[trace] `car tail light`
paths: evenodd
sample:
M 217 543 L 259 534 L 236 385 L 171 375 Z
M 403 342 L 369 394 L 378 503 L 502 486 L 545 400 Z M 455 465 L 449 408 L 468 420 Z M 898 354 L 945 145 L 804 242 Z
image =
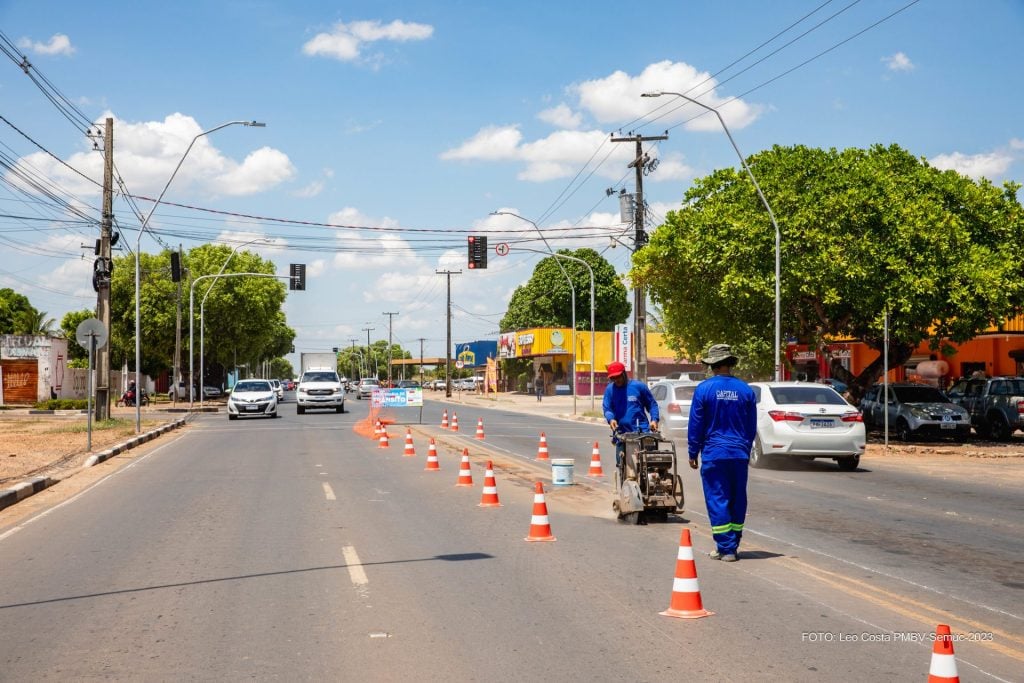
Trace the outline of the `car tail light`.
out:
M 680 414 L 682 413 L 681 407 L 678 404 L 674 403 L 669 403 L 667 409 L 667 413 Z
M 841 422 L 863 422 L 863 415 L 858 412 L 849 412 L 851 413 L 846 413 L 841 416 Z
M 804 415 L 800 413 L 784 411 L 775 410 L 771 411 L 768 411 L 768 414 L 774 422 L 791 421 L 802 422 L 804 419 Z
M 1020 414 L 1024 415 L 1024 400 L 1022 400 L 1017 402 L 1017 410 L 1018 414 Z

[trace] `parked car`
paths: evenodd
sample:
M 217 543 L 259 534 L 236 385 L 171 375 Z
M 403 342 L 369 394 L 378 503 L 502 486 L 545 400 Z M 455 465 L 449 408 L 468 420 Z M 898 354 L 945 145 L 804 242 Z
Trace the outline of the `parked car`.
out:
M 260 379 L 248 379 L 237 382 L 232 389 L 227 402 L 228 416 L 229 420 L 234 420 L 240 417 L 267 417 L 274 418 L 279 417 L 277 395 L 270 380 Z
M 443 378 L 439 378 L 428 383 L 428 386 L 435 391 L 440 390 L 445 390 L 446 384 L 446 380 Z
M 361 400 L 365 398 L 368 399 L 372 398 L 373 390 L 381 388 L 379 381 L 375 378 L 364 378 L 361 379 L 357 388 L 357 399 Z
M 703 371 L 679 371 L 666 374 L 663 379 L 668 380 L 684 380 L 694 382 L 700 382 L 707 378 L 707 373 Z
M 476 391 L 478 384 L 475 378 L 470 377 L 468 378 L 464 378 L 453 380 L 452 389 L 460 391 Z
M 1024 377 L 965 378 L 949 389 L 948 396 L 952 402 L 964 408 L 969 413 L 972 424 L 979 437 L 1006 441 L 1010 440 L 1015 430 L 1024 430 Z
M 852 471 L 857 468 L 866 444 L 866 432 L 861 413 L 828 385 L 803 382 L 766 382 L 750 384 L 757 398 L 757 433 L 750 455 L 750 466 L 764 467 L 774 459 L 785 457 L 795 457 L 803 459 L 828 458 L 835 460 L 840 470 Z
M 689 413 L 693 395 L 698 383 L 688 380 L 662 380 L 655 383 L 651 390 L 658 405 L 660 417 L 660 430 L 663 435 L 680 441 L 685 444 L 688 434 Z
M 272 379 L 267 381 L 269 381 L 273 387 L 277 396 L 279 402 L 283 402 L 284 398 L 284 388 L 280 380 Z
M 222 391 L 220 387 L 208 385 L 203 386 L 203 394 L 204 398 L 218 398 L 222 396 Z
M 336 371 L 328 369 L 320 369 L 318 370 L 308 370 L 302 374 L 296 392 L 297 414 L 302 415 L 308 409 L 332 409 L 339 413 L 345 413 L 345 390 Z
M 861 401 L 860 407 L 867 429 L 882 429 L 887 412 L 890 429 L 900 441 L 908 441 L 920 435 L 936 437 L 950 437 L 963 441 L 969 437 L 971 429 L 970 415 L 964 408 L 953 403 L 939 390 L 931 385 L 907 383 L 893 383 L 888 385 L 888 401 L 883 400 L 883 384 L 877 384 L 869 388 Z
M 168 399 L 171 401 L 187 401 L 189 398 L 189 392 L 187 383 L 183 382 L 179 382 L 177 387 L 171 387 L 168 392 Z
M 401 380 L 397 382 L 396 388 L 422 388 L 419 381 L 414 380 Z

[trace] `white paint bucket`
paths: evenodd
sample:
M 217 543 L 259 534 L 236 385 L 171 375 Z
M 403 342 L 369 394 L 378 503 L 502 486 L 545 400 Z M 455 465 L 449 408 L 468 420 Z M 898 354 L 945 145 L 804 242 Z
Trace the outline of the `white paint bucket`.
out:
M 574 484 L 573 470 L 574 466 L 574 459 L 551 459 L 552 478 L 552 484 L 556 486 L 566 486 Z

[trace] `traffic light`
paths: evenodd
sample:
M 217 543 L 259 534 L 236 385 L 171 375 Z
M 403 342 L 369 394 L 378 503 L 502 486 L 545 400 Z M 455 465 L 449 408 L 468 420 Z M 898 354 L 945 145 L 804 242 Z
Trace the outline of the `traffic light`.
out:
M 487 269 L 487 236 L 470 236 L 467 238 L 468 250 L 468 269 Z
M 173 282 L 181 282 L 181 269 L 180 256 L 179 252 L 172 251 L 170 254 L 171 274 Z
M 339 349 L 339 347 L 333 347 L 332 349 L 334 353 L 338 353 Z
M 290 264 L 290 290 L 301 291 L 305 291 L 305 284 L 306 264 Z

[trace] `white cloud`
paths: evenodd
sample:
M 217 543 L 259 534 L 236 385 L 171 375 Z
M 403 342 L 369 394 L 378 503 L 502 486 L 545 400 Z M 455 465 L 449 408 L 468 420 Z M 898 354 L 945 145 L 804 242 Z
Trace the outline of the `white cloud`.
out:
M 132 192 L 155 197 L 159 194 L 190 144 L 203 130 L 193 117 L 175 112 L 162 121 L 128 122 L 115 118 L 114 124 L 117 149 L 117 166 Z M 250 154 L 240 163 L 222 154 L 214 145 L 215 136 L 233 134 L 222 131 L 197 139 L 173 181 L 173 191 L 179 197 L 194 189 L 232 195 L 250 195 L 267 190 L 292 177 L 296 172 L 286 154 L 268 147 L 263 147 Z M 71 155 L 67 163 L 97 182 L 91 183 L 44 153 L 38 152 L 22 158 L 18 163 L 29 166 L 77 196 L 90 197 L 99 195 L 103 161 L 102 156 L 91 149 L 91 143 L 85 142 L 82 151 Z M 252 132 L 236 134 L 259 136 L 258 128 Z M 97 121 L 114 116 L 106 112 Z
M 1024 150 L 1024 140 L 1017 138 L 1012 138 L 1009 143 L 1010 148 L 1014 150 Z
M 515 159 L 518 155 L 518 146 L 522 136 L 517 126 L 489 126 L 482 129 L 475 135 L 458 147 L 441 153 L 441 160 L 496 160 Z
M 386 24 L 375 21 L 356 21 L 348 23 L 340 22 L 335 24 L 331 32 L 318 34 L 303 45 L 303 52 L 310 56 L 324 56 L 344 61 L 353 61 L 359 58 L 365 44 L 384 40 L 398 42 L 429 39 L 435 30 L 430 25 L 396 20 Z
M 300 198 L 311 198 L 320 194 L 324 188 L 325 184 L 322 180 L 316 180 L 299 189 L 293 192 L 293 196 Z
M 58 33 L 53 35 L 48 42 L 44 43 L 33 41 L 28 38 L 23 38 L 18 41 L 18 47 L 41 55 L 64 55 L 69 56 L 75 53 L 76 49 L 71 43 L 70 39 L 67 35 Z
M 885 57 L 881 59 L 890 71 L 911 71 L 915 69 L 915 66 L 904 52 L 898 52 L 893 55 Z
M 315 278 L 324 274 L 327 270 L 327 261 L 324 259 L 315 259 L 308 263 L 306 273 L 309 278 Z
M 937 155 L 929 160 L 930 165 L 942 170 L 954 170 L 973 179 L 990 178 L 1001 175 L 1006 172 L 1014 160 L 1012 156 L 1003 152 L 994 152 L 969 155 L 958 152 Z
M 695 173 L 694 169 L 685 163 L 683 155 L 676 153 L 670 153 L 659 159 L 659 163 L 654 173 L 649 177 L 653 180 L 686 180 L 694 177 Z
M 582 123 L 582 115 L 574 111 L 563 102 L 555 107 L 541 111 L 537 116 L 537 118 L 558 128 L 574 130 L 579 128 Z
M 715 92 L 718 83 L 706 72 L 701 72 L 689 64 L 665 60 L 649 65 L 638 75 L 633 77 L 622 71 L 616 71 L 605 78 L 586 81 L 572 86 L 571 90 L 578 94 L 580 107 L 588 111 L 598 122 L 619 123 L 638 118 L 651 118 L 650 111 L 658 106 L 654 116 L 667 125 L 691 119 L 685 126 L 690 130 L 713 131 L 720 132 L 721 126 L 714 114 L 700 115 L 702 109 L 675 96 L 665 95 L 658 99 L 647 99 L 640 96 L 647 92 L 673 91 L 686 94 L 706 105 L 717 109 L 731 129 L 742 129 L 754 121 L 763 110 L 762 106 L 749 104 L 740 99 L 729 100 Z

